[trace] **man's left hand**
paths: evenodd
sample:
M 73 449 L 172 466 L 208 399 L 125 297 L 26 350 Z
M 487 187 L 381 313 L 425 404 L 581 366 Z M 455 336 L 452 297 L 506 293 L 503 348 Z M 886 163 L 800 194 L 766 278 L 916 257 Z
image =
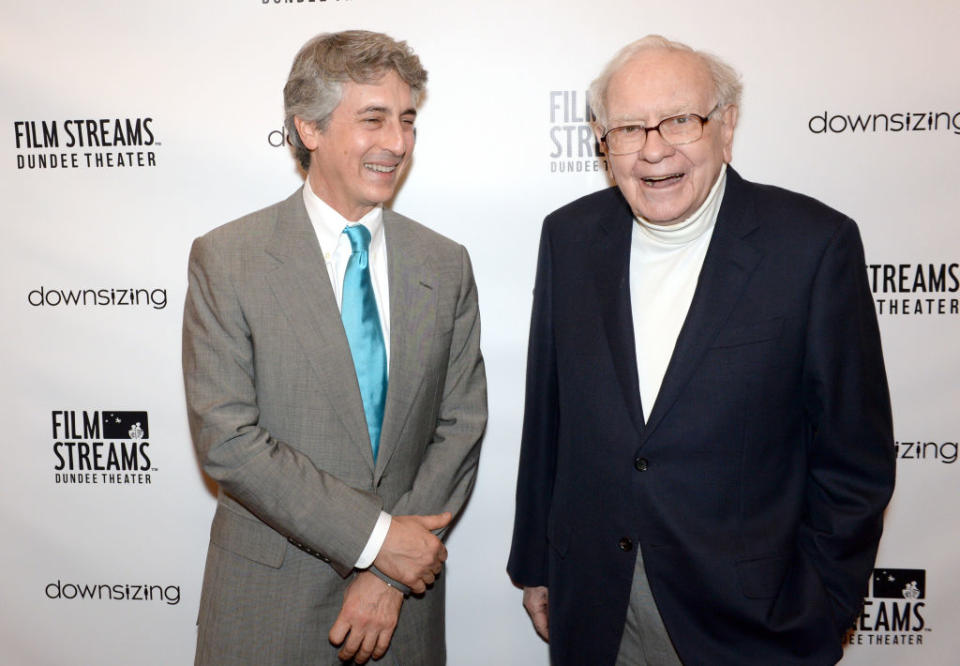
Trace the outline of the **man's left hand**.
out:
M 543 640 L 549 642 L 549 619 L 548 588 L 545 586 L 537 586 L 535 587 L 524 587 L 523 592 L 523 605 L 530 617 L 537 633 Z
M 337 656 L 344 661 L 353 658 L 356 664 L 364 664 L 369 658 L 378 659 L 384 655 L 388 648 L 397 623 L 404 595 L 370 572 L 364 571 L 357 574 L 344 593 L 344 600 L 339 614 L 329 633 L 329 641 L 335 645 L 343 645 Z

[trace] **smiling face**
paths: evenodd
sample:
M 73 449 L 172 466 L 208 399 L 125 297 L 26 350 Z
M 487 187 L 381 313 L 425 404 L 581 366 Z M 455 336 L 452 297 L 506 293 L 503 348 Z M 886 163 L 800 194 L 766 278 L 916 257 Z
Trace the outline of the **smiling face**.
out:
M 703 137 L 692 143 L 675 147 L 665 142 L 657 131 L 650 131 L 641 150 L 633 154 L 608 157 L 617 184 L 635 214 L 654 224 L 669 225 L 683 222 L 705 201 L 724 163 L 731 161 L 733 134 L 737 117 L 736 106 L 726 106 L 717 110 L 703 128 Z M 647 127 L 655 126 L 664 118 L 689 113 L 705 115 L 717 104 L 715 87 L 706 64 L 692 52 L 650 48 L 639 53 L 616 72 L 610 80 L 606 91 L 607 129 L 630 124 L 641 124 Z
M 315 194 L 348 220 L 356 221 L 376 206 L 392 198 L 404 170 L 409 162 L 414 146 L 414 123 L 416 112 L 409 86 L 392 69 L 375 83 L 366 84 L 351 82 L 342 83 L 342 98 L 323 130 L 297 116 L 295 122 L 303 144 L 311 153 L 308 180 Z

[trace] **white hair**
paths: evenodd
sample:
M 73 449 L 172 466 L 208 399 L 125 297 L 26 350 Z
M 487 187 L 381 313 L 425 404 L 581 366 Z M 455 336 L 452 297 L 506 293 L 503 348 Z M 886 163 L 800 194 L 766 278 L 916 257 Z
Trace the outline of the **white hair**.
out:
M 589 90 L 589 103 L 600 127 L 606 129 L 607 118 L 606 95 L 610 80 L 622 67 L 643 51 L 654 50 L 670 50 L 691 53 L 700 58 L 709 70 L 718 100 L 718 106 L 723 107 L 731 105 L 739 106 L 742 93 L 742 87 L 739 74 L 729 65 L 713 54 L 695 50 L 685 44 L 669 40 L 659 35 L 648 35 L 625 46 L 610 60 L 601 73 L 591 84 Z

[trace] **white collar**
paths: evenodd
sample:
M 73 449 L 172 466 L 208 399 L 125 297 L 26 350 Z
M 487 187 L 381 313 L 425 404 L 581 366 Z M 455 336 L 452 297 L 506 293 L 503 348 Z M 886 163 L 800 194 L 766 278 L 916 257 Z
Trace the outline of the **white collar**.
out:
M 377 205 L 357 221 L 349 221 L 323 200 L 315 194 L 307 181 L 303 188 L 303 199 L 310 220 L 316 232 L 321 249 L 325 253 L 333 252 L 336 248 L 341 234 L 345 227 L 362 224 L 371 232 L 371 246 L 382 232 L 383 222 L 383 210 L 382 205 Z

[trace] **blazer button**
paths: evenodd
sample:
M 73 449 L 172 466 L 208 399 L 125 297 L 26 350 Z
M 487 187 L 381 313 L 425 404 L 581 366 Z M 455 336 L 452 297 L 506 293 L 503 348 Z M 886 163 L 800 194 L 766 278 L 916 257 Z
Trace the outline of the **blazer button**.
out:
M 619 540 L 618 545 L 621 550 L 625 552 L 631 551 L 633 547 L 633 543 L 631 539 L 626 537 L 624 537 Z
M 639 456 L 635 458 L 634 463 L 635 469 L 638 471 L 643 472 L 647 471 L 649 466 L 647 458 L 639 457 Z

